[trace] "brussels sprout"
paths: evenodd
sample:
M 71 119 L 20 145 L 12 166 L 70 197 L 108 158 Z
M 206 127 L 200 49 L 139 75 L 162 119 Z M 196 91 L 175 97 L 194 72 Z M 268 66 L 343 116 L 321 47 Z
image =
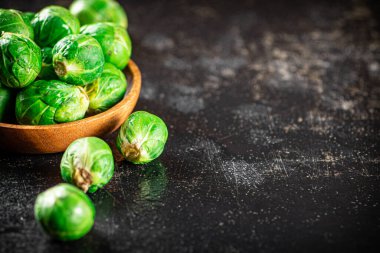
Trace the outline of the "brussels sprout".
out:
M 91 24 L 101 22 L 110 22 L 115 23 L 127 29 L 128 23 L 127 16 L 124 10 L 117 1 L 111 0 L 76 0 L 71 4 L 70 9 L 71 13 L 79 19 L 81 25 Z
M 90 104 L 87 112 L 91 115 L 99 113 L 107 110 L 113 106 L 117 103 L 123 98 L 126 91 L 127 85 L 127 81 L 125 75 L 118 69 L 110 63 L 105 63 L 103 72 L 100 77 L 90 84 L 85 87 L 85 89 L 90 101 Z
M 0 9 L 0 34 L 3 32 L 7 32 L 21 34 L 31 39 L 35 38 L 34 37 L 34 32 L 29 20 L 23 18 L 22 13 L 16 10 L 8 9 L 10 10 Z
M 36 200 L 34 207 L 35 219 L 41 226 L 45 232 L 55 239 L 66 241 L 79 239 L 88 233 L 91 229 L 93 227 L 95 215 L 95 209 L 93 204 L 87 195 L 72 185 L 62 183 L 47 190 L 39 194 Z
M 10 114 L 14 112 L 14 106 L 13 106 L 12 105 L 13 95 L 11 90 L 5 87 L 2 87 L 0 83 L 0 122 L 3 122 L 6 117 Z M 12 106 L 13 108 L 13 110 L 12 111 Z
M 34 29 L 35 41 L 40 47 L 52 47 L 61 39 L 68 35 L 75 34 L 79 34 L 80 25 L 78 19 L 71 14 L 68 10 L 62 7 L 58 6 L 48 6 L 43 9 L 35 15 L 31 22 Z
M 0 81 L 6 86 L 12 88 L 22 88 L 28 85 L 34 81 L 41 69 L 41 50 L 32 40 L 22 35 L 11 33 L 4 33 L 0 38 Z
M 141 111 L 137 111 L 130 115 L 128 119 L 122 125 L 116 141 L 117 146 L 119 150 L 127 160 L 135 164 L 142 164 L 150 162 L 160 156 L 163 151 L 168 135 L 168 130 L 163 120 L 156 116 L 147 112 Z
M 70 84 L 81 85 L 85 85 L 90 83 L 97 79 L 102 73 L 104 65 L 104 57 L 100 44 L 93 38 L 86 35 L 69 35 L 58 42 L 53 49 L 53 65 L 56 73 L 60 79 Z
M 19 93 L 16 98 L 16 116 L 17 120 L 20 124 L 45 125 L 68 122 L 78 120 L 84 117 L 89 104 L 88 98 L 83 88 L 77 86 L 69 85 L 60 81 L 53 80 L 51 81 L 40 80 L 35 82 Z
M 106 142 L 96 137 L 85 137 L 77 140 L 70 144 L 70 145 L 66 150 L 62 158 L 60 168 L 61 166 L 61 175 L 64 181 L 75 185 L 85 192 L 89 191 L 91 194 L 109 182 L 113 175 L 114 171 L 114 161 L 111 149 Z
M 132 51 L 132 47 L 130 38 L 126 30 L 120 26 L 110 23 L 98 23 L 96 24 L 88 25 L 81 27 L 80 33 L 94 37 L 98 41 L 102 48 L 105 57 L 105 61 L 111 63 L 120 69 L 124 69 L 129 62 Z
M 22 12 L 21 15 L 25 21 L 26 20 L 29 21 L 30 25 L 30 26 L 33 32 L 33 29 L 31 25 L 31 22 L 35 15 L 35 13 L 33 12 Z M 34 35 L 34 32 L 33 33 Z
M 48 47 L 47 48 L 43 48 L 41 51 L 42 55 L 42 67 L 40 72 L 38 76 L 40 79 L 47 80 L 55 80 L 59 79 L 55 72 L 52 62 L 52 48 Z

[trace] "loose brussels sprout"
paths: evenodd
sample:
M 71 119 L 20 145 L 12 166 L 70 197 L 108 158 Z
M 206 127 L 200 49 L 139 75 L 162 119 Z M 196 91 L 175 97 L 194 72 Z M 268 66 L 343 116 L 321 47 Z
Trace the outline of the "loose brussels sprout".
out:
M 163 151 L 168 135 L 168 130 L 163 120 L 156 116 L 147 112 L 141 111 L 137 111 L 130 115 L 128 119 L 122 124 L 116 143 L 119 150 L 127 160 L 135 164 L 142 164 L 150 162 L 160 156 Z
M 35 216 L 36 221 L 40 224 L 44 231 L 52 237 L 64 241 L 75 240 L 79 239 L 88 233 L 91 229 L 94 223 L 95 213 L 94 205 L 87 195 L 72 185 L 62 183 L 47 190 L 39 194 L 36 200 L 34 208 Z
M 41 50 L 32 40 L 22 35 L 11 33 L 4 33 L 0 38 L 0 81 L 6 86 L 12 88 L 22 88 L 28 85 L 34 81 L 41 69 Z
M 47 48 L 43 48 L 41 51 L 42 55 L 42 67 L 38 77 L 43 80 L 55 80 L 59 79 L 55 72 L 52 62 L 52 56 L 53 58 L 52 52 L 52 48 L 48 47 Z
M 0 83 L 0 122 L 4 122 L 2 121 L 12 112 L 14 112 L 14 107 L 12 105 L 12 100 L 13 95 L 11 90 L 5 87 L 2 87 Z M 11 108 L 13 107 L 13 111 Z
M 90 84 L 85 87 L 85 89 L 90 101 L 90 104 L 88 110 L 88 114 L 93 115 L 107 110 L 113 106 L 117 103 L 123 98 L 126 91 L 127 85 L 127 81 L 125 75 L 118 69 L 110 63 L 105 63 L 103 72 L 100 77 Z
M 127 29 L 128 23 L 127 16 L 124 10 L 117 1 L 111 0 L 76 0 L 71 4 L 70 9 L 71 13 L 79 19 L 81 25 L 91 24 L 101 22 L 110 22 L 115 23 Z
M 78 19 L 71 14 L 68 9 L 58 6 L 48 6 L 43 9 L 35 15 L 31 22 L 34 29 L 35 38 L 35 42 L 41 47 L 52 47 L 61 39 L 68 35 L 75 34 L 79 34 L 80 25 Z
M 61 166 L 61 175 L 64 181 L 75 185 L 85 192 L 89 191 L 91 194 L 109 182 L 113 175 L 114 171 L 114 161 L 111 149 L 106 142 L 96 137 L 85 137 L 77 140 L 70 144 L 70 145 L 66 150 L 62 158 L 60 168 Z
M 52 80 L 50 81 L 40 80 L 35 82 L 19 93 L 16 98 L 16 116 L 17 120 L 20 124 L 45 125 L 68 122 L 78 120 L 84 117 L 89 104 L 88 98 L 83 88 L 77 86 L 69 85 L 60 81 Z
M 131 39 L 125 29 L 112 23 L 98 23 L 96 24 L 88 25 L 81 27 L 80 33 L 91 36 L 97 40 L 101 46 L 105 57 L 105 61 L 111 63 L 120 69 L 124 69 L 129 62 L 132 51 Z
M 16 10 L 9 9 L 9 10 L 4 9 L 0 9 L 0 34 L 3 32 L 7 32 L 21 34 L 31 39 L 35 38 L 34 37 L 34 32 L 29 20 L 24 18 L 22 13 Z
M 60 79 L 70 84 L 81 85 L 85 85 L 90 83 L 97 79 L 102 74 L 104 63 L 104 57 L 100 44 L 93 38 L 86 35 L 69 35 L 58 42 L 53 49 L 53 65 L 56 73 Z

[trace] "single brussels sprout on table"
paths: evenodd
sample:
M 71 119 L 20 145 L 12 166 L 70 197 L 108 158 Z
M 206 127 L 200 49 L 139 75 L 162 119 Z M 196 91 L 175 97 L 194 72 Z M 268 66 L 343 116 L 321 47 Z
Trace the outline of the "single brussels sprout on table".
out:
M 16 10 L 8 9 L 9 10 L 4 9 L 0 9 L 0 36 L 2 32 L 7 32 L 19 34 L 23 35 L 31 39 L 35 38 L 34 37 L 34 34 L 33 29 L 30 23 L 30 22 L 31 21 L 24 17 L 22 13 Z
M 52 48 L 48 47 L 41 49 L 42 57 L 42 67 L 40 72 L 38 76 L 40 78 L 38 79 L 47 80 L 55 80 L 59 79 L 55 72 L 52 62 L 52 56 L 53 58 L 52 52 Z
M 111 0 L 76 0 L 71 4 L 70 9 L 71 13 L 79 19 L 81 25 L 91 24 L 101 22 L 111 22 L 119 25 L 127 29 L 128 23 L 127 16 L 123 8 L 117 1 Z
M 64 241 L 75 240 L 79 239 L 88 233 L 91 229 L 93 227 L 95 215 L 95 208 L 88 196 L 77 188 L 71 185 L 63 183 L 53 187 L 39 194 L 36 200 L 34 208 L 35 218 L 47 234 L 56 239 Z
M 34 30 L 35 42 L 41 47 L 52 47 L 60 40 L 68 35 L 75 34 L 79 34 L 80 25 L 78 19 L 71 14 L 66 8 L 58 6 L 48 6 L 43 9 L 35 15 L 31 22 Z
M 116 142 L 117 147 L 124 157 L 129 161 L 135 164 L 142 164 L 150 162 L 160 156 L 164 149 L 164 147 L 168 137 L 168 131 L 166 125 L 163 120 L 156 116 L 147 112 L 141 111 L 137 111 L 130 115 L 128 119 L 122 125 L 118 136 Z
M 41 50 L 32 40 L 22 35 L 11 33 L 3 33 L 0 39 L 0 82 L 6 86 L 12 88 L 22 88 L 28 85 L 34 81 L 38 75 L 41 69 Z
M 103 71 L 104 61 L 104 56 L 100 44 L 92 37 L 85 35 L 77 34 L 79 35 L 69 35 L 59 41 L 53 48 L 53 66 L 58 77 L 62 80 L 70 84 L 80 85 L 83 86 L 92 82 L 98 78 Z
M 89 102 L 87 95 L 82 87 L 70 85 L 60 81 L 54 80 L 48 81 L 40 80 L 35 82 L 19 93 L 16 98 L 16 116 L 17 120 L 20 124 L 37 125 L 45 125 L 68 122 L 83 119 L 88 108 Z
M 103 112 L 107 110 L 122 100 L 125 94 L 127 87 L 127 81 L 125 76 L 122 71 L 121 71 L 111 64 L 109 63 L 105 63 L 103 72 L 100 77 L 90 84 L 85 87 L 85 89 L 90 101 L 90 104 L 87 112 L 90 115 L 92 115 Z
M 1 86 L 1 83 L 0 86 L 0 122 L 5 122 L 3 121 L 7 118 L 10 118 L 11 114 L 14 114 L 14 106 L 13 91 L 8 88 Z
M 61 166 L 61 175 L 64 181 L 75 185 L 85 192 L 89 191 L 91 194 L 109 182 L 113 175 L 114 171 L 114 160 L 111 149 L 106 142 L 96 137 L 85 137 L 87 138 L 82 138 L 75 141 L 67 148 L 62 158 L 60 168 Z
M 131 56 L 132 50 L 131 40 L 127 32 L 123 27 L 116 25 L 112 23 L 98 23 L 96 24 L 88 25 L 81 27 L 80 33 L 91 36 L 97 40 L 101 46 L 105 57 L 105 61 L 111 63 L 120 69 L 124 69 L 127 65 L 129 61 Z

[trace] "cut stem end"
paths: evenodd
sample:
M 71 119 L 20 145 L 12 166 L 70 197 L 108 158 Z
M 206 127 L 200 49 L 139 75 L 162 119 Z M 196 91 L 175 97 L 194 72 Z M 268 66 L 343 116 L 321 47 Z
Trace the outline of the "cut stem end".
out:
M 64 64 L 61 62 L 57 62 L 55 66 L 55 71 L 57 75 L 61 77 L 66 75 L 66 73 L 67 73 L 65 64 Z
M 73 180 L 74 184 L 85 192 L 87 192 L 92 183 L 91 175 L 86 169 L 80 168 L 75 170 L 73 177 Z
M 135 144 L 132 144 L 128 143 L 122 146 L 122 152 L 126 159 L 130 161 L 134 161 L 138 159 L 140 155 L 140 151 Z

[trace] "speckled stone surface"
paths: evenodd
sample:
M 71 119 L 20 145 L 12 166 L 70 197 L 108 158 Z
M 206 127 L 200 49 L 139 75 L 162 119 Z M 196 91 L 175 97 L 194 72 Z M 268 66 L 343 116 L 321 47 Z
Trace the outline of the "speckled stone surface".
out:
M 92 231 L 83 239 L 70 243 L 53 242 L 40 230 L 33 218 L 33 204 L 38 193 L 60 182 L 59 167 L 61 154 L 31 156 L 0 153 L 0 252 L 290 252 L 376 252 L 380 243 L 379 172 L 380 110 L 380 62 L 379 1 L 207 1 L 197 0 L 159 1 L 131 0 L 122 2 L 128 13 L 134 48 L 133 58 L 141 68 L 143 76 L 143 89 L 137 109 L 147 110 L 162 117 L 169 126 L 170 136 L 165 152 L 157 161 L 145 166 L 134 166 L 125 162 L 118 162 L 114 178 L 103 190 L 91 195 L 97 210 L 96 223 Z M 0 1 L 0 7 L 35 11 L 55 1 L 12 1 Z M 111 144 L 116 139 L 114 135 L 106 138 Z M 70 1 L 57 1 L 67 7 Z

